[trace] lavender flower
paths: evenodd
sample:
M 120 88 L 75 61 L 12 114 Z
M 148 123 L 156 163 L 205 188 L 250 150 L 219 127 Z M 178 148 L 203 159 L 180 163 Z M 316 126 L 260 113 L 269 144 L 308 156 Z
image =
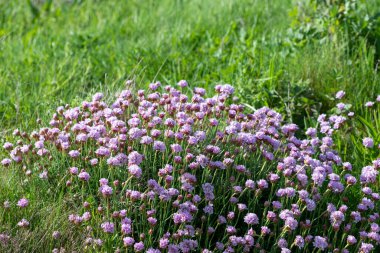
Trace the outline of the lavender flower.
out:
M 348 235 L 347 238 L 347 244 L 352 245 L 357 243 L 357 239 L 353 236 L 352 235 Z
M 17 206 L 22 207 L 20 208 L 24 208 L 28 206 L 29 205 L 29 201 L 25 198 L 20 199 L 17 203 Z
M 367 137 L 363 139 L 363 146 L 367 148 L 373 148 L 374 144 L 373 139 Z
M 101 227 L 105 233 L 114 233 L 114 224 L 111 222 L 105 222 L 101 224 Z
M 187 81 L 183 80 L 182 80 L 178 82 L 178 86 L 180 86 L 182 88 L 189 86 L 188 85 Z
M 136 165 L 132 165 L 128 167 L 128 170 L 131 175 L 137 178 L 140 178 L 142 174 L 142 171 L 140 167 Z
M 78 178 L 83 181 L 89 181 L 90 177 L 89 173 L 88 173 L 84 171 L 83 171 L 79 173 Z
M 335 97 L 337 98 L 335 99 L 342 99 L 345 95 L 346 93 L 342 90 L 341 90 L 337 92 Z
M 314 239 L 313 246 L 318 249 L 323 250 L 327 248 L 328 244 L 326 238 L 321 237 L 319 236 L 315 236 Z
M 137 242 L 139 243 L 135 243 L 134 246 L 134 250 L 137 252 L 142 252 L 144 249 L 144 243 L 142 242 Z
M 244 218 L 244 222 L 248 224 L 248 225 L 252 225 L 259 224 L 259 220 L 256 214 L 254 213 L 248 213 Z

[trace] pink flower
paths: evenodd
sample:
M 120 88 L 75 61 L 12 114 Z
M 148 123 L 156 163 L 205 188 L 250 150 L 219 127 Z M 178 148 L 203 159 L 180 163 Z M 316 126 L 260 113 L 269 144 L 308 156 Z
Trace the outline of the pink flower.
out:
M 2 160 L 1 163 L 2 165 L 6 167 L 10 165 L 11 164 L 11 160 L 7 158 L 6 158 Z
M 18 206 L 22 208 L 24 208 L 28 206 L 29 205 L 29 201 L 25 198 L 23 198 L 19 200 L 17 204 L 17 206 Z
M 105 222 L 101 224 L 101 227 L 105 233 L 114 233 L 114 224 L 111 222 Z
M 182 89 L 183 88 L 188 86 L 188 84 L 186 80 L 182 80 L 178 82 L 178 87 L 179 85 Z
M 22 228 L 28 227 L 30 223 L 29 222 L 29 221 L 23 218 L 19 223 L 18 221 L 17 225 L 20 227 L 24 227 Z
M 110 186 L 106 185 L 102 185 L 100 188 L 100 190 L 102 194 L 104 197 L 108 197 L 112 195 L 113 191 L 113 190 Z
M 80 153 L 80 152 L 76 150 L 72 150 L 69 152 L 69 156 L 73 158 L 75 158 L 79 157 Z
M 132 166 L 131 164 L 128 168 L 129 173 L 133 176 L 137 178 L 140 178 L 142 174 L 142 171 L 140 167 L 134 164 Z
M 79 172 L 78 178 L 83 181 L 89 181 L 90 177 L 89 173 L 88 173 L 84 171 L 83 170 L 80 174 Z
M 335 97 L 337 98 L 335 99 L 342 99 L 345 95 L 346 93 L 342 90 L 341 90 L 337 92 Z
M 372 139 L 368 137 L 367 137 L 363 139 L 363 146 L 367 148 L 373 148 L 374 144 L 374 143 L 373 139 Z
M 328 246 L 328 244 L 326 238 L 321 237 L 319 236 L 315 236 L 314 239 L 313 246 L 316 248 L 323 250 L 327 248 Z
M 256 214 L 254 213 L 248 213 L 244 218 L 244 222 L 248 224 L 248 225 L 252 225 L 259 224 L 259 220 Z

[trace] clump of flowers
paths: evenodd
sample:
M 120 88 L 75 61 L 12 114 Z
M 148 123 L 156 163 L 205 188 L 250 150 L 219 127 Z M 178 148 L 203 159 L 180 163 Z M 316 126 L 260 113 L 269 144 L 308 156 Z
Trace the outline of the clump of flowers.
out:
M 18 171 L 20 177 L 29 177 L 28 184 L 37 184 L 44 180 L 54 186 L 54 190 L 64 193 L 64 198 L 71 199 L 70 214 L 67 218 L 70 227 L 84 235 L 82 248 L 110 252 L 122 249 L 132 252 L 276 252 L 310 251 L 341 252 L 371 252 L 380 244 L 379 207 L 379 160 L 361 170 L 360 175 L 355 174 L 350 163 L 343 161 L 334 147 L 333 135 L 347 120 L 344 115 L 319 115 L 318 127 L 306 129 L 304 138 L 297 135 L 298 125 L 284 123 L 280 114 L 265 107 L 252 112 L 231 100 L 235 89 L 230 85 L 216 85 L 216 95 L 207 98 L 205 89 L 194 87 L 192 95 L 186 95 L 190 85 L 182 79 L 177 87 L 163 86 L 158 82 L 150 84 L 150 90 L 123 90 L 111 105 L 105 102 L 101 93 L 94 94 L 92 101 L 85 101 L 78 107 L 58 107 L 49 125 L 31 133 L 14 132 L 15 141 L 4 143 L 4 149 L 10 154 L 1 161 L 5 169 Z M 17 211 L 8 203 L 8 210 L 21 215 L 31 201 L 23 198 L 17 202 Z M 21 229 L 31 229 L 33 221 L 25 217 L 16 225 Z M 13 231 L 0 231 L 2 240 L 9 243 Z M 52 238 L 58 240 L 63 232 L 54 231 Z M 64 161 L 55 166 L 50 166 L 53 160 Z M 342 91 L 335 96 L 340 99 L 346 94 Z M 338 105 L 343 114 L 345 105 Z M 364 145 L 370 147 L 371 143 L 363 140 Z M 5 218 L 5 223 L 11 223 L 10 218 Z M 40 171 L 46 172 L 41 178 Z M 18 170 L 23 166 L 28 170 Z M 354 190 L 356 199 L 352 199 Z

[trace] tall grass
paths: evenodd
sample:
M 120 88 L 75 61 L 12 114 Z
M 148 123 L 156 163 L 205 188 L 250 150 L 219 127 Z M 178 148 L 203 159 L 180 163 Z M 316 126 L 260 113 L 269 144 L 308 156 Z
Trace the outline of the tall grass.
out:
M 259 40 L 270 40 L 271 36 L 276 36 L 286 24 L 287 14 L 286 9 L 289 1 L 219 1 L 132 1 L 124 2 L 112 1 L 68 1 L 48 2 L 30 1 L 29 5 L 22 1 L 2 2 L 0 8 L 0 31 L 1 37 L 0 48 L 0 111 L 1 125 L 5 127 L 16 124 L 34 126 L 33 118 L 42 117 L 46 112 L 47 104 L 57 105 L 70 102 L 76 98 L 85 98 L 90 91 L 95 89 L 105 91 L 120 87 L 121 80 L 135 78 L 141 86 L 157 79 L 166 82 L 175 82 L 185 78 L 196 85 L 206 87 L 219 81 L 244 83 L 244 79 L 250 78 L 251 72 L 241 72 L 248 67 L 254 69 L 265 68 L 266 61 L 258 62 L 250 55 Z

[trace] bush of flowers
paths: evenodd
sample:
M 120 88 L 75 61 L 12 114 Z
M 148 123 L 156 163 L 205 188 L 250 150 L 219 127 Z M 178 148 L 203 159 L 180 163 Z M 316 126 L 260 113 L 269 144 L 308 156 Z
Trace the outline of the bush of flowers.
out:
M 379 178 L 380 158 L 363 168 L 353 168 L 349 162 L 343 161 L 334 147 L 333 135 L 354 115 L 341 106 L 339 115 L 319 115 L 317 127 L 299 130 L 297 125 L 284 123 L 281 115 L 266 107 L 251 112 L 233 100 L 234 87 L 227 85 L 216 85 L 216 95 L 207 97 L 203 88 L 190 88 L 185 80 L 179 82 L 177 87 L 163 86 L 158 82 L 150 84 L 149 91 L 139 90 L 135 93 L 130 90 L 122 90 L 112 104 L 106 104 L 101 93 L 94 94 L 92 101 L 84 101 L 80 107 L 58 107 L 49 125 L 31 133 L 15 130 L 12 139 L 2 145 L 9 155 L 1 161 L 3 169 L 11 171 L 22 183 L 24 191 L 15 196 L 0 196 L 4 202 L 0 227 L 0 249 L 15 248 L 13 237 L 20 231 L 34 231 L 33 214 L 29 209 L 49 195 L 62 202 L 71 213 L 65 218 L 69 229 L 57 229 L 52 232 L 48 251 L 64 252 L 69 233 L 75 233 L 79 251 L 94 252 L 171 252 L 343 252 L 375 252 L 380 242 L 379 209 Z M 54 186 L 50 191 L 30 199 L 29 184 Z M 374 144 L 372 139 L 363 139 L 365 148 L 372 148 Z M 339 92 L 336 99 L 341 99 L 345 92 Z

